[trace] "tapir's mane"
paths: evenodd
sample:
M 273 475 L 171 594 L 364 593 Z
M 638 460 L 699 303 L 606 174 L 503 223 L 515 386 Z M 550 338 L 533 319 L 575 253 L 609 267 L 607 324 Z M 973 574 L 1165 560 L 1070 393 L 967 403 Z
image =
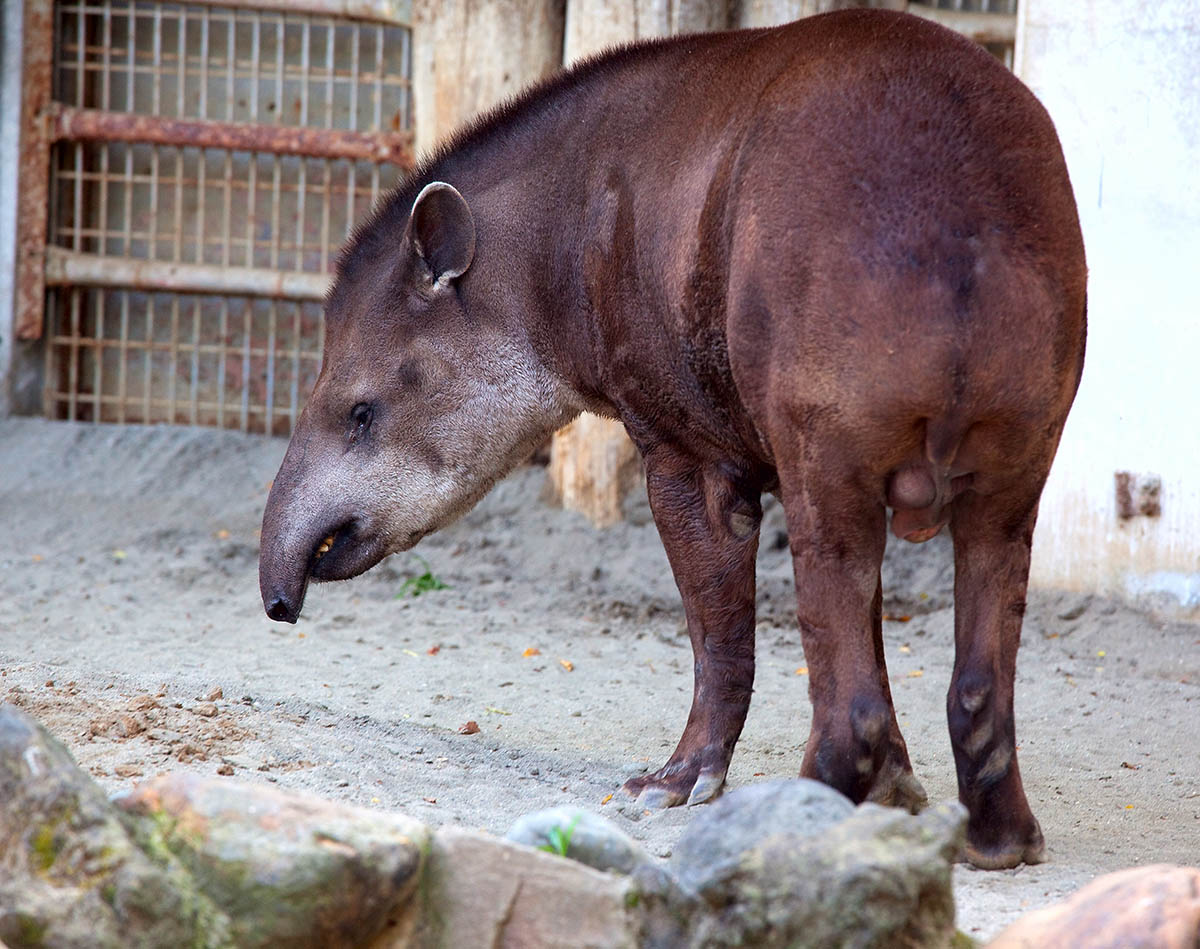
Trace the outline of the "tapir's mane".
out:
M 576 93 L 642 60 L 651 58 L 663 48 L 699 39 L 694 34 L 650 39 L 608 48 L 585 58 L 570 68 L 557 71 L 517 93 L 463 125 L 421 161 L 411 173 L 382 199 L 371 214 L 356 226 L 338 256 L 336 274 L 345 277 L 361 262 L 375 258 L 379 241 L 394 242 L 403 230 L 413 202 L 424 184 L 449 176 L 452 167 L 500 143 L 537 128 L 541 121 L 554 116 L 577 101 Z

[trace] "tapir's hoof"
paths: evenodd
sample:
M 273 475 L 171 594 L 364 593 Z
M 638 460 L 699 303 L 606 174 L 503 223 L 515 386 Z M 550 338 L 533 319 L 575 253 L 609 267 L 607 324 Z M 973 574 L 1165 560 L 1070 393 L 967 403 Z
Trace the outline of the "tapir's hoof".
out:
M 922 785 L 911 772 L 901 772 L 891 781 L 884 784 L 877 783 L 868 795 L 867 800 L 878 804 L 905 809 L 914 814 L 918 813 L 928 804 L 928 796 Z
M 693 776 L 688 769 L 676 770 L 676 766 L 668 765 L 659 771 L 647 776 L 631 779 L 622 786 L 622 791 L 636 799 L 639 806 L 647 810 L 663 809 L 684 804 L 692 805 L 705 803 L 719 796 L 723 788 L 726 772 L 702 771 Z
M 981 846 L 971 839 L 971 833 L 968 829 L 968 839 L 965 850 L 966 861 L 977 868 L 987 870 L 1010 869 L 1023 863 L 1031 865 L 1045 862 L 1045 846 L 1044 837 L 1038 824 L 1035 819 L 1031 830 L 1017 838 Z

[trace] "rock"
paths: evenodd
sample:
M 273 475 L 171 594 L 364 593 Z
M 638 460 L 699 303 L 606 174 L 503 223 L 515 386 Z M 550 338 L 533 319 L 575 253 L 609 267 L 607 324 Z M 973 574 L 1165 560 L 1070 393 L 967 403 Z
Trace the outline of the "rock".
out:
M 563 806 L 524 815 L 515 822 L 505 836 L 508 840 L 538 849 L 554 845 L 551 834 L 556 830 L 570 837 L 565 856 L 598 870 L 612 870 L 626 874 L 632 873 L 638 866 L 652 861 L 640 845 L 604 817 L 576 807 Z
M 819 782 L 801 778 L 765 782 L 736 789 L 704 808 L 689 826 L 674 849 L 671 860 L 671 868 L 683 886 L 694 889 L 718 867 L 727 862 L 737 860 L 741 854 L 773 834 L 784 832 L 803 837 L 815 836 L 853 814 L 856 809 L 850 800 L 835 790 Z
M 1105 875 L 1095 880 L 1064 901 L 1021 917 L 988 945 L 987 949 L 1074 949 L 1082 946 L 1113 949 L 1194 949 L 1200 945 L 1200 868 L 1154 865 L 1129 869 Z
M 390 925 L 401 934 L 415 927 L 417 907 L 412 905 L 429 832 L 425 825 L 401 815 L 367 810 L 265 786 L 178 772 L 157 778 L 115 798 L 142 845 L 150 852 L 171 852 L 190 873 L 198 887 L 229 917 L 231 938 L 238 947 L 346 947 L 366 945 Z
M 966 810 L 954 802 L 942 803 L 918 816 L 868 803 L 815 837 L 809 830 L 771 832 L 735 861 L 724 861 L 699 876 L 698 894 L 709 910 L 697 918 L 689 944 L 694 946 L 819 947 L 852 945 L 858 947 L 951 946 L 955 938 L 951 868 L 965 841 Z
M 161 861 L 153 859 L 138 846 L 101 789 L 75 763 L 67 749 L 29 717 L 10 705 L 0 705 L 0 940 L 14 949 L 52 945 L 55 949 L 230 945 L 227 920 L 211 901 L 197 891 L 187 873 L 167 856 Z
M 434 833 L 422 890 L 424 904 L 423 925 L 415 942 L 388 941 L 378 948 L 398 949 L 402 946 L 491 947 L 519 949 L 566 946 L 611 949 L 642 946 L 638 893 L 628 877 L 602 872 L 577 862 L 479 833 L 443 827 Z

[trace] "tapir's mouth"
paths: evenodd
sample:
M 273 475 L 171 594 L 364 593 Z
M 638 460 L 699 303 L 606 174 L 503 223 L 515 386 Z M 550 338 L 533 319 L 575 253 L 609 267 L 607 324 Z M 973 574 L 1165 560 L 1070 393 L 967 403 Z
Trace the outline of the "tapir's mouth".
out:
M 325 529 L 313 545 L 301 570 L 295 560 L 288 561 L 282 550 L 283 557 L 265 557 L 260 568 L 260 583 L 266 614 L 273 620 L 295 623 L 301 612 L 310 580 L 320 582 L 351 579 L 365 572 L 378 563 L 388 554 L 411 546 L 428 531 L 408 533 L 399 544 L 389 543 L 386 537 L 374 531 L 362 519 L 352 518 L 334 527 Z
M 328 580 L 347 579 L 368 569 L 378 558 L 370 559 L 369 544 L 364 544 L 360 528 L 356 521 L 350 520 L 332 529 L 320 539 L 310 554 L 307 573 L 309 577 L 319 582 Z

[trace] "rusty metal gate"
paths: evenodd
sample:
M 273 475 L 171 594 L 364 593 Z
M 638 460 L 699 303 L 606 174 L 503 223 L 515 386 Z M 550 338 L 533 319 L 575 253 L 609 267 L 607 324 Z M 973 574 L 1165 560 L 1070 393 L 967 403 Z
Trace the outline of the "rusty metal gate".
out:
M 43 411 L 52 418 L 112 422 L 204 424 L 272 434 L 290 432 L 319 368 L 323 339 L 321 303 L 336 250 L 355 224 L 412 163 L 409 0 L 24 0 L 23 87 L 15 336 L 44 341 Z M 1011 65 L 1016 0 L 928 0 L 908 8 L 974 37 Z
M 73 420 L 202 424 L 273 434 L 290 432 L 319 368 L 323 331 L 320 304 L 337 249 L 379 196 L 412 164 L 408 11 L 387 0 L 256 0 L 252 6 L 205 0 L 180 4 L 130 0 L 26 0 L 24 142 L 22 153 L 16 331 L 22 339 L 45 338 L 45 414 Z

